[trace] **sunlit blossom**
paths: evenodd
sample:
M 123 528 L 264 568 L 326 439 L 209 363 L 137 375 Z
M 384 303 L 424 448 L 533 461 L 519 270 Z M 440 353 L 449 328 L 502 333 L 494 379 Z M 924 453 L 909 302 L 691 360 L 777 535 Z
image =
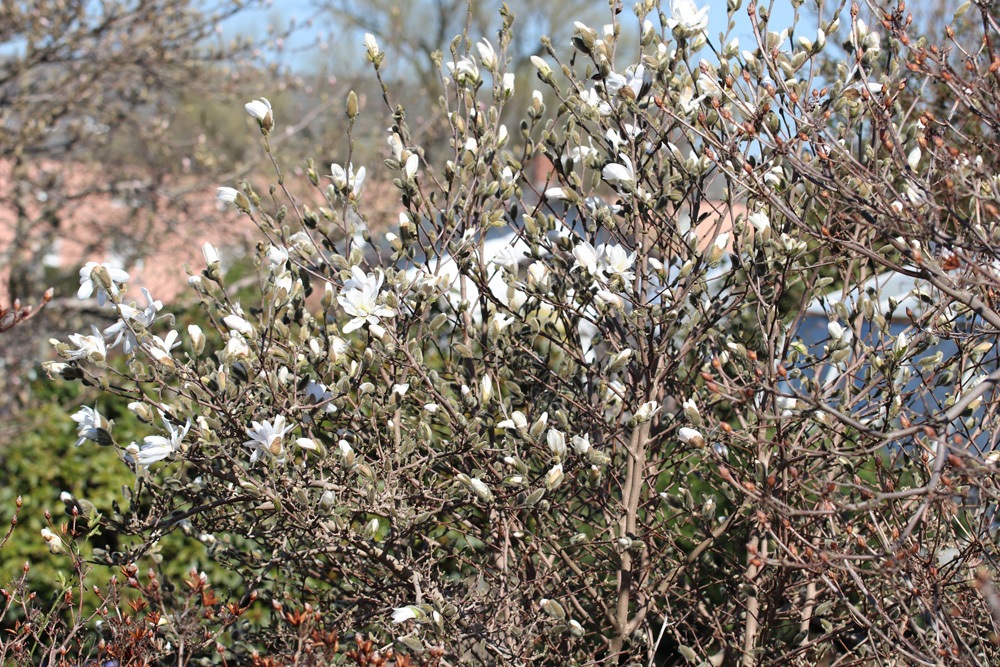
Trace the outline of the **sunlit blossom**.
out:
M 246 434 L 250 437 L 243 444 L 252 449 L 250 460 L 253 464 L 263 455 L 269 455 L 279 459 L 284 452 L 283 437 L 294 428 L 294 424 L 286 424 L 284 415 L 278 415 L 273 421 L 265 420 L 260 422 L 252 421 L 251 427 L 246 429 Z
M 353 318 L 341 329 L 345 333 L 349 333 L 361 327 L 367 322 L 370 326 L 379 325 L 381 318 L 390 318 L 396 315 L 396 310 L 378 303 L 378 294 L 384 280 L 384 274 L 378 271 L 376 275 L 367 274 L 358 267 L 352 267 L 352 278 L 345 282 L 345 288 L 338 298 L 338 302 L 347 314 Z
M 116 296 L 119 294 L 119 288 L 130 280 L 130 276 L 125 270 L 113 266 L 108 263 L 87 262 L 79 271 L 80 285 L 77 294 L 78 299 L 86 299 L 91 297 L 96 291 L 98 304 L 102 306 L 107 302 L 109 294 Z

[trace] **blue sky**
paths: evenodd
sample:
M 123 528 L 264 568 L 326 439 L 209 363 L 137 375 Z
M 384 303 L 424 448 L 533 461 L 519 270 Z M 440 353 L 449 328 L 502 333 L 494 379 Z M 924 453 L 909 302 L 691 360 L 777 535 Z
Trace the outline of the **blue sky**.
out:
M 307 49 L 329 32 L 330 25 L 319 19 L 308 26 L 308 21 L 318 16 L 311 0 L 288 0 L 277 4 L 281 9 L 269 8 L 246 12 L 224 24 L 222 29 L 226 35 L 249 34 L 262 38 L 267 34 L 268 26 L 277 20 L 286 21 L 294 19 L 299 28 L 285 44 L 285 53 L 279 56 L 280 61 L 293 69 L 302 69 L 317 54 Z M 709 25 L 708 32 L 711 41 L 717 42 L 719 34 L 726 29 L 726 6 L 724 0 L 717 0 L 709 4 Z M 742 48 L 747 48 L 754 40 L 744 1 L 735 16 L 736 25 L 733 35 L 738 37 Z M 772 30 L 779 30 L 791 24 L 793 16 L 790 0 L 775 0 L 770 24 Z M 357 60 L 360 65 L 363 61 L 362 35 L 355 35 Z M 816 29 L 812 20 L 802 22 L 800 33 L 812 37 L 811 33 Z M 670 0 L 664 0 L 663 5 L 665 12 L 670 15 Z M 391 51 L 391 44 L 384 44 L 383 48 Z M 499 8 L 499 1 L 491 2 Z M 441 49 L 447 48 L 447 44 L 441 44 Z M 695 1 L 700 7 L 706 4 Z M 606 4 L 600 1 L 602 7 Z

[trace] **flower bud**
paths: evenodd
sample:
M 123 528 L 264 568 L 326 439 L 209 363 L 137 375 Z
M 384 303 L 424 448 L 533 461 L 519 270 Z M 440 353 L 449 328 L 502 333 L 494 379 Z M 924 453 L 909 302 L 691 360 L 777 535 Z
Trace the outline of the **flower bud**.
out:
M 204 350 L 206 342 L 206 338 L 201 328 L 195 324 L 190 324 L 187 329 L 191 340 L 192 348 L 196 355 L 200 355 Z

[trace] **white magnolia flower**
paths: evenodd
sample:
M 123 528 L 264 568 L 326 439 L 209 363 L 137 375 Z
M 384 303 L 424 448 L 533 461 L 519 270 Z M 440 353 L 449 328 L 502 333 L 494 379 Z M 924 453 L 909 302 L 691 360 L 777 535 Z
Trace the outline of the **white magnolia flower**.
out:
M 602 244 L 599 249 L 603 271 L 610 276 L 617 276 L 627 283 L 632 281 L 634 277 L 632 270 L 637 254 L 634 252 L 630 254 L 619 244 Z
M 572 441 L 573 447 L 577 454 L 583 456 L 589 453 L 592 447 L 589 434 L 585 434 L 584 436 L 573 436 Z
M 251 438 L 242 444 L 252 448 L 251 463 L 257 462 L 262 453 L 276 457 L 280 457 L 284 450 L 282 439 L 290 431 L 294 429 L 294 425 L 285 423 L 284 415 L 279 415 L 271 422 L 266 420 L 261 422 L 252 421 L 251 428 L 246 429 L 246 434 Z
M 173 360 L 171 355 L 171 351 L 181 344 L 177 330 L 170 330 L 164 339 L 158 336 L 153 336 L 148 349 L 149 354 L 155 361 L 169 365 L 173 365 Z
M 639 406 L 635 413 L 634 418 L 637 423 L 643 423 L 649 421 L 652 417 L 659 409 L 659 403 L 656 401 L 649 401 Z
M 311 380 L 310 379 L 304 390 L 305 398 L 313 405 L 325 404 L 324 411 L 330 413 L 337 411 L 337 407 L 330 402 L 334 395 L 325 384 Z
M 685 85 L 682 89 L 678 101 L 679 105 L 683 112 L 689 116 L 699 109 L 701 101 L 707 96 L 704 94 L 694 98 L 694 88 L 690 85 Z
M 248 114 L 257 120 L 261 128 L 266 132 L 270 131 L 274 125 L 274 121 L 273 112 L 271 104 L 267 99 L 263 97 L 245 104 L 245 109 Z
M 364 42 L 368 56 L 373 59 L 380 54 L 380 49 L 376 39 L 372 33 L 365 33 L 364 38 Z
M 231 331 L 226 345 L 221 354 L 223 362 L 228 363 L 247 358 L 251 355 L 251 349 L 242 335 L 235 331 Z
M 638 99 L 642 89 L 644 81 L 645 70 L 643 65 L 629 66 L 622 75 L 614 72 L 609 73 L 605 79 L 604 84 L 608 94 L 611 98 L 620 97 L 624 91 L 629 91 L 624 94 L 632 99 Z
M 621 163 L 610 163 L 603 168 L 602 173 L 603 178 L 611 185 L 616 186 L 634 185 L 636 181 L 635 171 L 631 160 L 626 154 L 620 154 Z
M 761 239 L 766 241 L 770 236 L 770 222 L 768 216 L 762 211 L 758 211 L 748 217 L 748 221 L 750 222 L 754 229 Z
M 70 417 L 78 424 L 78 439 L 74 445 L 79 446 L 87 440 L 91 440 L 100 444 L 102 439 L 102 431 L 107 432 L 110 428 L 110 423 L 101 416 L 95 407 L 84 406 Z
M 672 17 L 667 20 L 667 27 L 672 30 L 678 28 L 687 36 L 693 36 L 703 33 L 708 26 L 708 6 L 699 9 L 692 0 L 671 0 L 671 7 Z
M 112 349 L 117 346 L 120 342 L 124 341 L 123 349 L 126 354 L 130 354 L 139 346 L 134 330 L 135 326 L 147 330 L 155 321 L 157 312 L 162 308 L 162 302 L 158 300 L 154 301 L 148 289 L 144 287 L 141 291 L 146 300 L 147 304 L 141 311 L 132 305 L 119 304 L 118 309 L 121 320 L 105 329 L 103 333 L 106 339 L 114 339 L 107 348 Z
M 366 322 L 371 326 L 378 326 L 381 318 L 390 318 L 396 316 L 396 311 L 386 306 L 378 304 L 378 293 L 384 280 L 384 275 L 380 272 L 375 275 L 366 274 L 358 267 L 352 267 L 352 278 L 345 282 L 345 289 L 338 297 L 338 301 L 347 314 L 351 315 L 352 319 L 343 327 L 343 333 L 349 333 L 363 326 Z
M 528 278 L 528 283 L 535 285 L 541 290 L 546 291 L 549 289 L 551 276 L 548 267 L 540 261 L 535 261 L 527 268 Z
M 521 411 L 513 411 L 510 419 L 504 420 L 497 424 L 497 428 L 511 429 L 512 428 L 521 431 L 527 430 L 528 424 L 526 417 Z
M 410 620 L 415 620 L 425 615 L 419 607 L 412 605 L 396 608 L 394 608 L 392 615 L 392 622 L 395 624 L 400 624 Z
M 60 353 L 64 358 L 74 360 L 84 359 L 93 363 L 98 363 L 103 362 L 106 358 L 107 350 L 104 338 L 96 326 L 92 325 L 92 335 L 88 336 L 81 334 L 70 334 L 68 337 L 71 343 L 76 346 L 76 349 L 66 349 Z
M 352 162 L 346 169 L 340 165 L 336 164 L 331 164 L 331 172 L 330 176 L 336 189 L 342 193 L 351 195 L 355 198 L 360 197 L 366 176 L 366 171 L 365 167 L 361 167 L 355 173 Z
M 484 38 L 476 44 L 477 50 L 479 54 L 481 63 L 489 70 L 494 70 L 498 62 L 496 53 L 492 45 L 488 40 Z
M 592 244 L 586 241 L 580 241 L 573 249 L 573 254 L 576 259 L 576 266 L 580 267 L 587 271 L 590 275 L 597 275 L 599 254 Z
M 98 302 L 102 307 L 107 302 L 109 291 L 113 296 L 118 296 L 120 285 L 128 282 L 130 278 L 129 274 L 121 268 L 114 267 L 107 263 L 88 262 L 79 270 L 80 284 L 77 294 L 79 299 L 86 299 L 91 297 L 96 289 Z
M 468 83 L 476 83 L 479 79 L 479 72 L 476 64 L 472 59 L 464 58 L 456 62 L 447 62 L 446 66 L 453 79 L 459 84 Z
M 164 459 L 181 449 L 183 440 L 186 436 L 192 423 L 188 419 L 184 426 L 179 428 L 168 420 L 165 414 L 161 413 L 161 419 L 167 431 L 168 436 L 153 435 L 145 437 L 136 458 L 140 466 L 147 467 L 154 463 Z
M 287 248 L 283 246 L 275 246 L 273 245 L 268 248 L 266 255 L 268 260 L 269 268 L 273 271 L 283 269 L 286 263 L 289 259 L 289 252 Z

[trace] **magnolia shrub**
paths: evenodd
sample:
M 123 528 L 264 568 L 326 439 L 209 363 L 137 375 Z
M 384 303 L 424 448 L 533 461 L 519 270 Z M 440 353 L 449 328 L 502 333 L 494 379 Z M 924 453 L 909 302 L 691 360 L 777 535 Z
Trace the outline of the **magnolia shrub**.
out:
M 996 664 L 1000 603 L 994 588 L 998 298 L 997 57 L 992 36 L 916 35 L 904 6 L 845 12 L 808 33 L 770 24 L 766 7 L 730 1 L 727 12 L 749 18 L 757 44 L 709 40 L 706 8 L 678 0 L 667 9 L 647 0 L 602 28 L 577 24 L 571 46 L 546 43 L 531 76 L 516 78 L 505 66 L 513 19 L 508 13 L 495 41 L 458 39 L 442 69 L 452 148 L 436 155 L 413 143 L 404 110 L 382 85 L 393 120 L 383 165 L 353 166 L 350 151 L 330 167 L 307 164 L 313 199 L 292 198 L 268 138 L 284 124 L 263 97 L 247 104 L 278 174 L 266 197 L 246 183 L 217 195 L 259 226 L 258 285 L 248 293 L 227 287 L 218 250 L 206 246 L 206 268 L 190 280 L 206 319 L 186 326 L 159 314 L 160 302 L 132 303 L 121 274 L 95 262 L 81 272 L 81 294 L 107 299 L 119 322 L 60 342 L 51 371 L 119 396 L 150 426 L 142 442 L 120 442 L 99 413 L 79 415 L 80 438 L 115 447 L 136 476 L 118 511 L 101 508 L 103 529 L 140 537 L 135 546 L 103 555 L 109 563 L 132 564 L 169 531 L 182 531 L 205 544 L 206 559 L 242 578 L 238 610 L 259 608 L 256 651 L 284 651 L 298 635 L 273 609 L 307 604 L 328 629 L 352 629 L 419 660 L 489 664 L 813 664 L 845 657 L 889 664 Z M 393 183 L 399 198 L 399 222 L 365 219 L 365 179 Z M 366 36 L 365 49 L 378 77 L 390 51 Z M 247 634 L 221 634 L 222 653 L 248 650 Z M 347 99 L 347 128 L 360 112 L 353 92 Z M 967 10 L 991 26 L 986 7 Z M 169 642 L 172 609 L 159 630 Z M 374 240 L 368 227 L 392 229 Z

